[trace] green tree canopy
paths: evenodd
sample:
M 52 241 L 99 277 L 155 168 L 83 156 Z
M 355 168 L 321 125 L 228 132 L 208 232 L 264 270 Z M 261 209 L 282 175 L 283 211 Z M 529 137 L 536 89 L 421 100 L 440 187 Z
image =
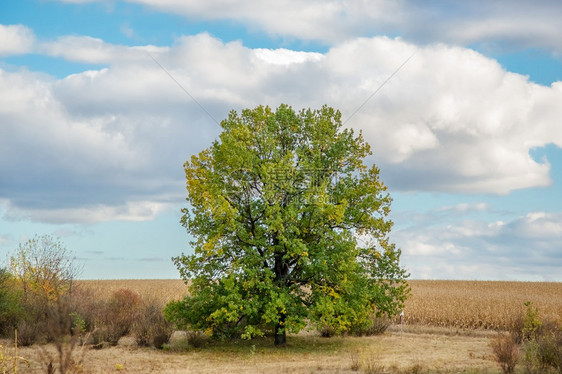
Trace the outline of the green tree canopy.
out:
M 318 110 L 303 110 L 297 113 L 290 106 L 282 105 L 275 111 L 264 106 L 231 113 L 221 124 L 223 131 L 212 145 L 185 163 L 189 208 L 183 210 L 182 224 L 193 238 L 194 255 L 182 255 L 173 259 L 183 279 L 191 283 L 190 294 L 184 300 L 170 303 L 165 310 L 168 317 L 180 325 L 204 331 L 215 337 L 241 336 L 246 339 L 273 332 L 276 344 L 285 344 L 286 332 L 297 332 L 306 327 L 328 327 L 340 332 L 370 323 L 372 315 L 397 315 L 408 293 L 405 270 L 399 266 L 400 251 L 388 239 L 392 224 L 388 217 L 391 199 L 375 165 L 367 167 L 363 161 L 372 152 L 363 137 L 342 126 L 340 112 L 326 106 Z

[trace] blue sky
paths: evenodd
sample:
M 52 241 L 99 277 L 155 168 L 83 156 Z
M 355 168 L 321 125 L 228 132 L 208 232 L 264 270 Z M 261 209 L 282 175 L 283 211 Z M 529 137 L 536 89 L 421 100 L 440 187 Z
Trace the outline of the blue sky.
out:
M 170 258 L 183 252 L 190 253 L 189 238 L 179 223 L 181 208 L 186 204 L 182 162 L 209 145 L 219 132 L 217 123 L 232 109 L 287 103 L 296 108 L 330 105 L 341 110 L 347 127 L 362 131 L 375 152 L 373 157 L 394 199 L 392 240 L 403 250 L 402 262 L 414 278 L 447 279 L 562 280 L 562 43 L 559 37 L 561 6 L 558 2 L 492 1 L 368 2 L 283 0 L 266 2 L 171 0 L 26 0 L 0 3 L 0 261 L 34 234 L 51 234 L 61 238 L 83 267 L 82 278 L 178 278 Z M 360 105 L 411 55 L 409 62 L 351 118 Z M 152 59 L 156 59 L 211 115 L 202 110 Z

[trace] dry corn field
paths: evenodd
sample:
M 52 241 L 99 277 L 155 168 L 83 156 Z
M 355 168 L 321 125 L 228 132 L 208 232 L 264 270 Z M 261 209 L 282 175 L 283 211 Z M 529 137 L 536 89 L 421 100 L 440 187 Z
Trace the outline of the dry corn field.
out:
M 93 292 L 95 296 L 104 299 L 109 298 L 112 293 L 120 289 L 128 289 L 137 293 L 145 300 L 154 300 L 163 304 L 169 301 L 183 298 L 188 292 L 188 287 L 183 280 L 165 279 L 125 279 L 123 280 L 82 280 L 78 281 L 79 285 L 84 286 L 89 290 Z
M 407 325 L 415 325 L 467 329 L 486 329 L 503 330 L 508 329 L 525 310 L 525 302 L 529 301 L 537 308 L 542 319 L 562 322 L 562 283 L 532 282 L 447 281 L 412 280 L 409 283 L 413 293 L 406 303 L 404 321 Z M 107 297 L 115 290 L 126 288 L 139 293 L 143 298 L 154 299 L 164 303 L 173 299 L 179 299 L 187 293 L 187 287 L 182 280 L 89 280 L 80 282 L 95 293 L 99 297 Z
M 406 303 L 404 319 L 406 324 L 457 328 L 461 329 L 485 329 L 504 330 L 509 329 L 514 322 L 525 310 L 525 302 L 530 301 L 533 307 L 538 308 L 541 319 L 562 322 L 562 283 L 530 282 L 455 281 L 409 281 L 413 294 Z

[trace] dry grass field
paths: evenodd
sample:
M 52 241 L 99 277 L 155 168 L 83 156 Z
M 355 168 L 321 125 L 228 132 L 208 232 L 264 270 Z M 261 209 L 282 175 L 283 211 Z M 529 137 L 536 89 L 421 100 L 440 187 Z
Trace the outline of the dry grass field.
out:
M 115 347 L 98 350 L 88 350 L 85 357 L 84 373 L 98 374 L 111 373 L 156 373 L 169 374 L 190 373 L 227 373 L 238 374 L 261 373 L 414 373 L 498 373 L 485 336 L 452 336 L 418 333 L 390 332 L 382 336 L 361 338 L 350 337 L 344 338 L 323 338 L 316 336 L 306 336 L 290 337 L 287 347 L 277 348 L 268 340 L 213 345 L 198 349 L 191 348 L 185 351 L 173 352 L 137 347 L 126 341 Z M 20 349 L 20 355 L 32 359 L 33 365 L 24 373 L 44 373 L 38 365 L 38 352 L 33 348 Z
M 499 367 L 495 361 L 489 344 L 496 331 L 507 328 L 525 309 L 524 303 L 529 300 L 539 311 L 541 317 L 562 323 L 562 283 L 484 282 L 460 281 L 410 281 L 412 296 L 407 302 L 403 327 L 395 324 L 384 335 L 364 338 L 351 337 L 321 338 L 314 332 L 302 333 L 297 336 L 289 336 L 287 347 L 275 348 L 270 339 L 247 342 L 210 343 L 200 348 L 189 347 L 179 339 L 171 343 L 171 348 L 167 351 L 136 347 L 133 338 L 123 338 L 118 346 L 99 350 L 87 349 L 82 373 L 310 373 L 500 373 Z M 96 297 L 109 297 L 113 291 L 124 288 L 137 292 L 144 298 L 162 302 L 180 298 L 187 293 L 187 286 L 180 280 L 94 280 L 78 282 L 93 291 Z M 19 373 L 44 373 L 39 364 L 37 347 L 28 347 L 19 349 L 19 355 L 31 359 L 31 368 L 22 368 Z

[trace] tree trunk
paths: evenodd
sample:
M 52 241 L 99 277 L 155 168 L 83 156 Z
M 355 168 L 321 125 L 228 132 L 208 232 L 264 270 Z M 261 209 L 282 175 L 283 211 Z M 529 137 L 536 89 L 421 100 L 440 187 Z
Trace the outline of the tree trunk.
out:
M 281 289 L 287 288 L 287 283 L 288 265 L 283 258 L 286 252 L 281 252 L 279 251 L 275 253 L 274 260 L 275 284 Z M 275 338 L 274 342 L 275 346 L 281 346 L 286 344 L 286 331 L 285 327 L 286 313 L 281 312 L 279 316 L 279 320 L 275 327 Z M 273 239 L 274 246 L 279 246 L 279 241 L 276 235 Z
M 275 334 L 274 345 L 277 346 L 281 346 L 286 344 L 286 330 L 284 325 L 285 319 L 285 314 L 280 315 L 280 320 L 275 327 Z

